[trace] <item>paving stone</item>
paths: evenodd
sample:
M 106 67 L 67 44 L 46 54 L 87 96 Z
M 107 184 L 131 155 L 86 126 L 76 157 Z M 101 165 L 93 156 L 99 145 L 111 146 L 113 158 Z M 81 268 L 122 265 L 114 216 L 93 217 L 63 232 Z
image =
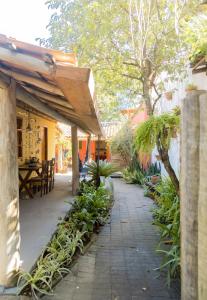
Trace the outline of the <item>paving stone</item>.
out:
M 155 206 L 152 200 L 143 196 L 143 190 L 135 185 L 128 185 L 119 179 L 113 179 L 115 195 L 115 201 L 110 220 L 100 232 L 95 242 L 91 246 L 86 254 L 80 258 L 72 270 L 72 273 L 65 277 L 65 279 L 57 285 L 53 298 L 46 296 L 45 300 L 123 300 L 180 300 L 180 291 L 179 286 L 176 282 L 170 289 L 166 285 L 166 278 L 158 271 L 153 271 L 162 263 L 162 258 L 155 250 L 160 238 L 158 229 L 152 223 L 152 208 Z

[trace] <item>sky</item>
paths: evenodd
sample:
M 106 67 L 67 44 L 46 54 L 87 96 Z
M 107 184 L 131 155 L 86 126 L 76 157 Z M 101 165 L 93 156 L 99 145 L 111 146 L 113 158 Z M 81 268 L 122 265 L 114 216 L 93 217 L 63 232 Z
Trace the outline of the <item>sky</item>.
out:
M 5 34 L 6 36 L 15 38 L 21 41 L 39 45 L 35 40 L 35 38 L 40 37 L 47 37 L 49 32 L 45 29 L 48 23 L 51 15 L 51 12 L 44 3 L 47 0 L 0 0 L 0 34 Z

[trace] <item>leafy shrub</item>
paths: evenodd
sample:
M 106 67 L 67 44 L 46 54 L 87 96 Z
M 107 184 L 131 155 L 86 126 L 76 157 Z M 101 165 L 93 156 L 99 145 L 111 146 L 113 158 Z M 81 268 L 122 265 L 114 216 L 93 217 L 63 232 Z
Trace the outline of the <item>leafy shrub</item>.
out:
M 123 175 L 124 180 L 128 183 L 137 184 L 143 185 L 145 182 L 147 177 L 149 177 L 155 175 L 160 175 L 161 169 L 160 165 L 157 164 L 157 162 L 153 164 L 153 163 L 149 165 L 147 169 L 144 169 L 137 158 L 137 157 L 135 154 L 129 167 L 125 168 L 122 173 Z
M 134 154 L 134 150 L 133 141 L 134 137 L 133 130 L 129 122 L 126 122 L 119 132 L 115 135 L 111 141 L 111 149 L 112 153 L 117 154 L 119 154 L 123 160 L 126 164 L 127 165 L 129 165 L 132 159 Z
M 194 49 L 190 57 L 190 63 L 191 61 L 192 65 L 194 65 L 201 59 L 207 55 L 207 43 L 206 41 L 202 43 L 197 42 L 195 45 Z
M 167 272 L 168 284 L 170 284 L 171 279 L 177 277 L 180 273 L 180 202 L 173 184 L 169 178 L 163 178 L 161 182 L 156 185 L 155 190 L 156 190 L 155 197 L 157 207 L 153 210 L 154 224 L 160 228 L 161 234 L 161 240 L 157 251 L 164 254 L 164 261 L 160 268 L 161 269 L 167 268 Z M 166 250 L 166 243 L 168 248 Z
M 142 185 L 144 182 L 145 177 L 144 177 L 143 173 L 139 170 L 130 171 L 130 170 L 131 169 L 127 168 L 125 169 L 124 169 L 122 173 L 123 175 L 124 180 L 128 183 L 133 184 L 138 184 Z
M 63 222 L 59 223 L 57 230 L 54 235 L 49 244 L 37 262 L 36 266 L 31 273 L 27 272 L 21 272 L 18 281 L 19 293 L 31 296 L 35 299 L 44 294 L 51 295 L 52 293 L 52 287 L 56 279 L 63 276 L 64 274 L 69 272 L 69 266 L 73 257 L 77 250 L 81 252 L 83 251 L 84 243 L 89 237 L 94 230 L 96 226 L 103 225 L 108 216 L 109 209 L 111 205 L 111 196 L 102 185 L 97 190 L 93 185 L 83 184 L 82 190 L 82 194 L 75 199 L 72 210 Z

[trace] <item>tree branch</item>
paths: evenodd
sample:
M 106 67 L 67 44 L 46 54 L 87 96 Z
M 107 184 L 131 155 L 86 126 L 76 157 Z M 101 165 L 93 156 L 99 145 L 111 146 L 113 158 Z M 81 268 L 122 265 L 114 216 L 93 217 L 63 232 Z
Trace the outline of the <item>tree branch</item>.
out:
M 120 73 L 122 76 L 133 79 L 143 82 L 143 80 L 142 76 L 138 77 L 131 75 L 123 73 Z
M 152 107 L 152 114 L 154 114 L 155 107 L 157 103 L 161 97 L 163 95 L 160 94 L 155 100 Z
M 140 69 L 140 67 L 139 63 L 127 62 L 123 62 L 123 64 L 132 66 L 139 67 Z
M 152 85 L 156 94 L 157 94 L 157 97 L 154 101 L 152 108 L 152 113 L 154 114 L 155 107 L 160 98 L 161 98 L 162 94 L 159 93 L 155 84 L 153 83 Z

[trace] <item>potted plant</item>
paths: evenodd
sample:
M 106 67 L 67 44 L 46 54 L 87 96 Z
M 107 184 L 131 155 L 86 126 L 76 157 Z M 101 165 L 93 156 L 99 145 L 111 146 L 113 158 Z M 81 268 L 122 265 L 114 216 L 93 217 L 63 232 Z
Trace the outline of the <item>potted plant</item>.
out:
M 192 91 L 196 91 L 197 90 L 197 86 L 195 84 L 191 83 L 190 83 L 186 86 L 185 90 L 187 93 Z
M 166 91 L 164 95 L 165 95 L 165 98 L 169 101 L 171 101 L 173 97 L 173 92 L 171 91 Z
M 161 158 L 159 154 L 158 154 L 156 155 L 155 156 L 158 161 L 161 161 Z
M 158 175 L 155 175 L 151 176 L 151 183 L 153 184 L 157 184 L 158 183 L 160 179 L 160 175 L 156 174 Z

